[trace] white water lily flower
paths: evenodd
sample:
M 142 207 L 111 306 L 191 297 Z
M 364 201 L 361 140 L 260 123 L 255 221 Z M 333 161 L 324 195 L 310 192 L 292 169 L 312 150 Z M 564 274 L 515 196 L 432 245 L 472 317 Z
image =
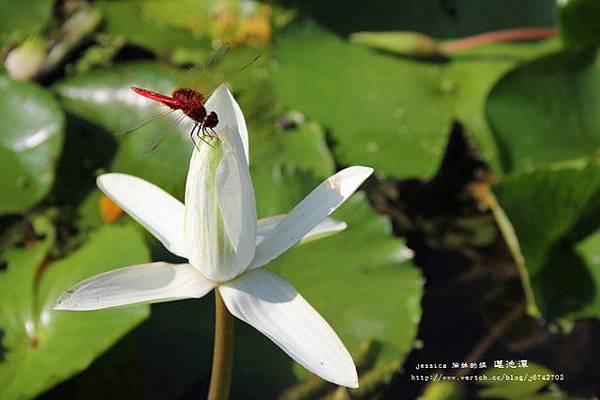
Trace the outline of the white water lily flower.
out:
M 216 111 L 220 119 L 217 132 L 219 139 L 210 146 L 203 144 L 192 155 L 186 184 L 185 205 L 155 185 L 133 176 L 115 173 L 101 175 L 98 179 L 99 188 L 155 236 L 172 253 L 187 259 L 189 263 L 177 264 L 158 262 L 120 268 L 85 280 L 68 291 L 58 301 L 55 310 L 92 310 L 133 304 L 203 297 L 213 289 L 218 290 L 228 310 L 234 315 L 257 329 L 273 341 L 293 359 L 310 371 L 331 382 L 353 388 L 358 387 L 357 373 L 352 358 L 332 328 L 292 286 L 276 274 L 261 267 L 302 240 L 345 229 L 345 224 L 326 218 L 350 196 L 372 172 L 372 168 L 360 167 L 346 168 L 324 181 L 287 215 L 257 220 L 254 191 L 248 168 L 248 138 L 246 125 L 241 110 L 231 94 L 225 87 L 220 87 L 207 102 L 207 108 Z

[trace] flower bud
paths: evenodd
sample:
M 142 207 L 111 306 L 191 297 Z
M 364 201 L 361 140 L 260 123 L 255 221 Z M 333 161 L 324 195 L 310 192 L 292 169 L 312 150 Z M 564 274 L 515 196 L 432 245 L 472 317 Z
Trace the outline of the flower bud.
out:
M 4 65 L 9 75 L 16 80 L 30 80 L 35 78 L 44 66 L 47 56 L 47 43 L 42 37 L 35 36 L 27 39 L 19 46 L 11 51 L 7 56 Z
M 245 157 L 236 150 L 242 149 L 241 140 L 237 147 L 231 144 L 226 138 L 240 140 L 238 135 L 223 135 L 222 139 L 212 139 L 210 145 L 201 142 L 192 156 L 187 180 L 185 201 L 186 209 L 184 233 L 186 242 L 186 249 L 190 263 L 200 270 L 209 279 L 217 281 L 229 280 L 243 272 L 254 257 L 256 238 L 256 215 L 254 193 Z

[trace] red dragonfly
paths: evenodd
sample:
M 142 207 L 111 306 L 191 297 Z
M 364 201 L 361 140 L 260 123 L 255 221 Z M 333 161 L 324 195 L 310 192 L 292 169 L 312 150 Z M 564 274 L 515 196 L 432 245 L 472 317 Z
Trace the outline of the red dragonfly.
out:
M 211 57 L 201 68 L 205 72 L 191 88 L 176 88 L 172 91 L 170 96 L 146 89 L 134 86 L 130 88 L 137 94 L 157 102 L 168 108 L 159 112 L 131 127 L 118 131 L 116 135 L 129 134 L 156 120 L 179 110 L 182 112 L 168 124 L 165 130 L 160 133 L 157 140 L 152 141 L 146 151 L 151 151 L 158 147 L 167 135 L 173 131 L 186 116 L 192 119 L 193 126 L 190 132 L 190 137 L 195 146 L 198 147 L 195 137 L 210 145 L 212 140 L 217 138 L 214 128 L 219 124 L 219 118 L 215 111 L 208 111 L 205 106 L 205 101 L 219 85 L 251 64 L 259 58 L 259 52 L 240 66 L 222 75 L 207 89 L 202 89 L 206 86 L 206 80 L 214 67 L 222 58 L 229 48 L 225 47 Z M 189 72 L 194 73 L 199 67 L 195 67 Z

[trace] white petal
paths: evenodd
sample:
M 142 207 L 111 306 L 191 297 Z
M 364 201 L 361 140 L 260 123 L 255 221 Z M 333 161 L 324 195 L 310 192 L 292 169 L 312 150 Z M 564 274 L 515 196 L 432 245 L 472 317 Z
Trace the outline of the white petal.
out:
M 256 254 L 250 268 L 254 268 L 264 265 L 290 248 L 300 240 L 343 203 L 348 197 L 352 195 L 367 177 L 373 172 L 372 168 L 356 166 L 347 168 L 330 177 L 318 186 L 289 213 L 286 218 L 279 223 L 264 240 L 260 242 L 256 249 Z
M 59 310 L 94 310 L 140 303 L 157 302 L 188 298 L 198 298 L 202 297 L 215 287 L 215 283 L 205 278 L 192 266 L 188 264 L 170 264 L 161 262 L 146 264 L 142 264 L 118 269 L 97 275 L 81 282 L 66 292 L 57 302 L 54 309 Z
M 254 191 L 247 164 L 244 160 L 244 155 L 236 150 L 242 150 L 240 138 L 229 127 L 222 129 L 223 136 L 211 146 L 201 143 L 199 151 L 194 150 L 190 166 L 186 187 L 185 240 L 190 263 L 198 267 L 203 274 L 210 279 L 217 281 L 229 280 L 244 271 L 254 257 L 256 230 L 256 211 Z
M 222 213 L 226 230 L 234 246 L 238 260 L 244 267 L 248 266 L 254 257 L 256 246 L 255 242 L 257 221 L 255 194 L 248 164 L 244 159 L 244 154 L 242 153 L 240 137 L 233 133 L 232 129 L 225 129 L 221 139 L 229 144 L 229 150 L 219 165 L 217 172 L 217 181 L 219 205 Z
M 131 175 L 116 173 L 102 174 L 97 179 L 97 184 L 99 188 L 125 211 L 155 236 L 171 252 L 179 256 L 187 258 L 184 241 L 184 205 L 168 193 L 153 184 Z
M 300 242 L 301 244 L 310 241 L 331 235 L 332 234 L 345 230 L 347 228 L 347 224 L 345 222 L 336 220 L 328 217 L 322 221 L 315 227 L 313 229 L 303 236 Z
M 347 223 L 333 219 L 328 217 L 320 223 L 308 233 L 303 236 L 300 243 L 302 243 L 325 236 L 342 231 L 347 228 Z M 258 220 L 257 226 L 256 239 L 257 245 L 267 236 L 268 236 L 275 227 L 280 222 L 288 215 L 285 214 L 264 218 Z
M 239 135 L 246 163 L 249 163 L 249 144 L 247 126 L 242 112 L 238 104 L 231 93 L 225 85 L 221 85 L 215 91 L 205 104 L 205 106 L 208 112 L 215 111 L 219 119 L 219 123 L 216 128 L 216 132 L 220 135 L 220 130 L 228 126 L 232 129 L 235 134 Z
M 359 386 L 355 366 L 350 355 L 334 331 L 313 307 L 287 282 L 272 272 L 264 269 L 257 269 L 219 287 L 220 292 L 227 307 L 232 314 L 254 327 L 274 342 L 292 358 L 310 371 L 327 380 L 337 384 L 354 388 Z

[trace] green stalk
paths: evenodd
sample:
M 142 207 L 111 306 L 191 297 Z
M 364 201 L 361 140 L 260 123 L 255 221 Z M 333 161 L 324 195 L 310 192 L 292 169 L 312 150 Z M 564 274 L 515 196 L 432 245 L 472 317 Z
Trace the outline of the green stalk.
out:
M 233 317 L 229 312 L 222 299 L 217 287 L 214 291 L 215 295 L 215 307 L 216 311 L 215 320 L 215 332 L 213 360 L 210 387 L 209 389 L 208 400 L 228 400 L 230 391 L 233 359 L 233 350 L 234 324 Z
M 450 55 L 465 50 L 478 47 L 489 44 L 503 42 L 548 39 L 559 34 L 559 32 L 556 28 L 544 27 L 528 27 L 524 28 L 520 28 L 503 30 L 484 33 L 449 41 L 439 46 L 439 51 L 443 54 Z

